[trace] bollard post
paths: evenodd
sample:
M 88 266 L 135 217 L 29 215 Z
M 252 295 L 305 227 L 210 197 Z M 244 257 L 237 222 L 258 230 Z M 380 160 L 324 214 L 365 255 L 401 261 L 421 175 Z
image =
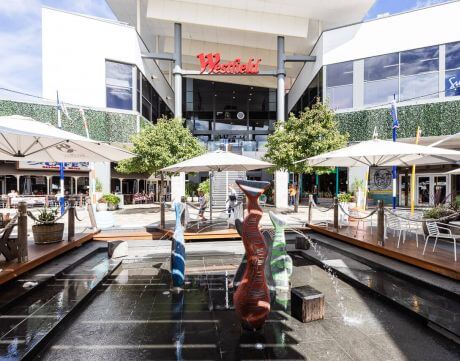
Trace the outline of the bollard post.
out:
M 75 221 L 76 211 L 75 207 L 76 199 L 72 196 L 69 200 L 68 221 L 68 240 L 69 242 L 73 240 L 75 235 Z
M 18 258 L 18 263 L 23 263 L 28 261 L 28 249 L 27 218 L 27 203 L 21 200 L 18 204 L 18 236 L 17 240 Z
M 333 224 L 334 222 L 334 227 L 338 233 L 339 223 L 339 207 L 338 198 L 336 197 L 334 197 L 333 201 L 334 215 Z
M 160 228 L 163 230 L 165 230 L 165 204 L 164 185 L 164 173 L 162 172 L 160 172 L 160 219 Z
M 378 202 L 377 221 L 377 234 L 378 244 L 384 247 L 384 204 L 383 200 L 379 200 Z
M 308 216 L 308 224 L 310 224 L 312 219 L 312 215 L 313 199 L 313 195 L 311 194 L 309 194 L 309 199 Z

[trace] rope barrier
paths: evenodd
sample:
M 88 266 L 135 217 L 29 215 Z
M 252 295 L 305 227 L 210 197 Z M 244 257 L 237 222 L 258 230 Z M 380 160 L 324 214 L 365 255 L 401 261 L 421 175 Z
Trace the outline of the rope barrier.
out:
M 357 217 L 353 215 L 351 215 L 347 212 L 344 209 L 340 203 L 339 202 L 339 206 L 343 213 L 349 217 L 358 220 L 360 220 L 368 218 L 375 214 L 378 210 L 378 208 L 375 209 L 371 212 L 365 216 L 361 217 Z
M 311 198 L 311 202 L 313 206 L 314 207 L 319 211 L 324 213 L 329 211 L 329 210 L 333 209 L 334 205 L 333 203 L 329 208 L 323 210 L 319 208 L 315 201 L 312 199 Z
M 79 222 L 80 220 L 80 222 L 84 220 L 82 218 L 81 220 L 78 216 L 76 207 L 73 208 L 75 208 L 75 212 L 74 215 L 75 213 L 75 217 Z

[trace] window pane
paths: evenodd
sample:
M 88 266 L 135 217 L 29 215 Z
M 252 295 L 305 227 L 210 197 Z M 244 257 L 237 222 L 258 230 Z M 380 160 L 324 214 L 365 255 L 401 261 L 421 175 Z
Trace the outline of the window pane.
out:
M 132 90 L 123 88 L 106 87 L 106 97 L 107 107 L 121 109 L 132 110 Z
M 341 63 L 328 65 L 327 68 L 327 86 L 331 86 L 346 85 L 353 83 L 353 62 L 352 61 L 348 62 Z
M 106 84 L 109 85 L 121 87 L 132 87 L 132 65 L 114 62 L 106 61 Z
M 401 52 L 401 75 L 409 75 L 418 74 L 431 71 L 435 71 L 439 70 L 439 46 L 434 46 L 425 48 Z
M 334 109 L 341 109 L 352 108 L 353 104 L 353 90 L 352 85 L 348 85 L 342 86 L 337 87 L 327 88 L 327 96 L 330 106 Z
M 142 100 L 142 114 L 146 119 L 151 120 L 152 120 L 151 108 L 151 104 L 147 99 L 143 97 Z
M 364 77 L 365 81 L 378 80 L 398 76 L 399 68 L 399 57 L 398 53 L 390 54 L 364 59 Z
M 460 42 L 456 42 L 456 43 L 447 44 L 446 47 L 446 69 L 451 69 L 460 68 Z
M 426 74 L 406 77 L 402 77 L 400 82 L 401 90 L 400 100 L 407 100 L 417 98 L 431 98 L 438 97 L 439 86 L 438 81 L 438 73 L 430 73 Z
M 460 96 L 460 69 L 455 70 L 447 71 L 446 70 L 445 81 L 446 96 Z
M 369 82 L 364 83 L 364 104 L 367 105 L 381 104 L 389 102 L 394 99 L 394 93 L 398 98 L 398 78 L 391 79 L 386 79 L 377 81 Z

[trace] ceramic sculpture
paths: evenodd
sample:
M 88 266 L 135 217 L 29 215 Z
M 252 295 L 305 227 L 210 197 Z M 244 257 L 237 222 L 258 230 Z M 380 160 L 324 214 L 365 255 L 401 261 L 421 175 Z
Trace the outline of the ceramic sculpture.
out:
M 287 254 L 286 247 L 285 230 L 286 222 L 270 210 L 269 216 L 274 227 L 275 233 L 270 263 L 271 271 L 275 285 L 276 293 L 276 302 L 285 308 L 286 308 L 289 300 L 290 280 L 290 276 L 292 275 L 293 265 L 291 257 Z
M 171 261 L 172 267 L 171 268 L 173 287 L 176 288 L 182 288 L 184 283 L 185 277 L 185 254 L 184 233 L 182 224 L 181 219 L 182 214 L 185 208 L 184 204 L 180 202 L 176 202 L 173 204 L 176 218 L 175 228 L 173 236 L 173 248 L 171 257 L 172 263 Z
M 242 234 L 242 238 L 246 253 L 247 259 L 247 264 L 241 281 L 234 295 L 234 304 L 236 312 L 240 319 L 243 327 L 250 330 L 256 330 L 262 327 L 270 311 L 270 297 L 265 275 L 265 265 L 267 254 L 267 247 L 263 236 L 259 229 L 259 223 L 262 216 L 262 210 L 258 203 L 259 196 L 270 186 L 269 182 L 237 180 L 236 183 L 245 194 L 248 200 L 247 207 L 247 214 L 243 221 Z

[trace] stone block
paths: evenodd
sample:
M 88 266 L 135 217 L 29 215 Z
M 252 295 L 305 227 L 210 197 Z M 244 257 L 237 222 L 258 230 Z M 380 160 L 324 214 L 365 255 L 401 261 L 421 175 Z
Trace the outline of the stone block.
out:
M 108 244 L 108 256 L 111 258 L 116 258 L 128 256 L 128 242 L 119 240 L 120 241 L 109 241 Z
M 296 287 L 291 289 L 291 315 L 295 318 L 304 323 L 317 320 L 324 319 L 325 309 L 325 305 L 324 294 L 310 286 L 304 286 L 300 287 Z

